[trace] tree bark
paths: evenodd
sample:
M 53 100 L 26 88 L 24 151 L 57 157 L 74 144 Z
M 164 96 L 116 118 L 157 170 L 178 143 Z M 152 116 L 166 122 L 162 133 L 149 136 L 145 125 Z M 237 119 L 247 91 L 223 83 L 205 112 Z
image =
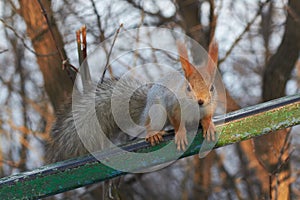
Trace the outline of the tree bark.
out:
M 36 53 L 37 62 L 43 75 L 44 81 L 44 85 L 49 98 L 53 106 L 55 111 L 58 109 L 61 103 L 72 91 L 73 84 L 70 78 L 68 77 L 67 72 L 62 70 L 62 61 L 59 53 L 56 48 L 55 42 L 52 37 L 48 26 L 39 4 L 37 0 L 27 1 L 29 0 L 19 0 L 20 8 L 20 13 L 24 20 L 26 24 L 27 28 L 27 33 L 32 43 L 34 49 Z M 51 23 L 51 28 L 53 32 L 59 48 L 60 48 L 63 55 L 66 59 L 66 54 L 63 48 L 64 44 L 62 37 L 55 22 L 51 8 L 51 0 L 41 0 L 42 3 L 46 11 Z
M 296 0 L 289 0 L 288 8 L 287 9 L 288 13 L 287 20 L 285 26 L 285 30 L 282 41 L 276 53 L 272 56 L 267 64 L 263 77 L 263 93 L 262 95 L 263 101 L 268 101 L 274 99 L 279 98 L 285 95 L 286 82 L 290 79 L 291 72 L 294 68 L 299 56 L 300 38 L 300 1 Z
M 286 82 L 290 79 L 291 73 L 294 68 L 299 56 L 300 46 L 300 23 L 299 19 L 300 15 L 300 0 L 289 0 L 287 10 L 288 14 L 285 26 L 285 30 L 282 41 L 276 53 L 271 57 L 266 66 L 263 78 L 263 96 L 262 94 L 263 101 L 267 101 L 281 97 L 285 95 Z M 265 177 L 272 173 L 270 184 L 268 190 L 271 188 L 271 191 L 265 191 L 269 193 L 273 199 L 290 199 L 290 178 L 289 162 L 285 162 L 289 155 L 288 149 L 282 150 L 285 146 L 285 140 L 288 135 L 288 131 L 282 130 L 254 139 L 255 149 L 256 155 L 265 169 L 265 171 L 260 173 Z M 283 167 L 279 168 L 278 164 L 284 162 Z M 264 189 L 268 188 L 265 184 Z

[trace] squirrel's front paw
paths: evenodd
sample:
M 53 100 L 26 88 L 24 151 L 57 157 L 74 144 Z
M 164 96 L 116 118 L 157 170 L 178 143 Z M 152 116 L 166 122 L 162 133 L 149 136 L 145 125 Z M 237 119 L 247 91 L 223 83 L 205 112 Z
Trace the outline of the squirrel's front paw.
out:
M 211 141 L 215 141 L 217 138 L 216 133 L 216 129 L 214 124 L 211 120 L 207 121 L 203 120 L 202 123 L 203 131 L 203 135 L 206 140 Z
M 208 129 L 206 133 L 206 139 L 209 141 L 215 141 L 217 139 L 216 130 L 214 123 L 211 123 L 209 127 L 208 128 Z
M 165 133 L 165 131 L 160 131 L 156 132 L 150 131 L 152 132 L 148 132 L 146 137 L 145 140 L 151 144 L 153 147 L 155 144 L 159 144 L 162 140 L 163 142 L 163 137 L 162 137 Z
M 187 141 L 186 131 L 182 131 L 184 130 L 180 131 L 179 130 L 176 134 L 175 132 L 175 144 L 177 145 L 177 149 L 178 151 L 183 150 L 183 151 L 185 150 L 185 146 L 188 145 L 188 139 Z

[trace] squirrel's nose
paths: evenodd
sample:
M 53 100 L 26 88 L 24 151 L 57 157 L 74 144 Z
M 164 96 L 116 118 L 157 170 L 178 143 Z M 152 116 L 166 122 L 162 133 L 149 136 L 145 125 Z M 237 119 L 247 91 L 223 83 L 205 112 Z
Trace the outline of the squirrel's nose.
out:
M 203 100 L 198 100 L 198 105 L 201 106 L 205 103 L 204 102 Z

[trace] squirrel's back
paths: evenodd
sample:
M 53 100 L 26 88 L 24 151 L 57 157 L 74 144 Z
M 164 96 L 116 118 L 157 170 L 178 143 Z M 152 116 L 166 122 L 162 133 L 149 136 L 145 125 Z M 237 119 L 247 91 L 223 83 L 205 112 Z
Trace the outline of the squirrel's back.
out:
M 138 87 L 142 84 L 139 81 L 131 79 L 127 81 L 123 81 L 118 85 L 118 89 L 114 91 L 117 82 L 106 78 L 103 82 L 92 87 L 83 94 L 73 94 L 73 103 L 70 97 L 57 114 L 57 118 L 52 128 L 50 135 L 50 140 L 46 146 L 46 162 L 50 163 L 75 157 L 86 154 L 90 151 L 98 151 L 104 148 L 108 147 L 106 142 L 106 137 L 111 140 L 116 142 L 125 140 L 129 138 L 126 134 L 122 133 L 115 121 L 112 113 L 111 102 L 111 98 L 114 92 L 119 99 L 125 95 L 121 93 L 128 91 L 129 88 L 137 88 L 130 99 L 129 106 L 130 116 L 135 123 L 139 123 L 140 116 L 145 106 L 146 102 L 147 87 Z M 98 124 L 95 120 L 98 120 Z

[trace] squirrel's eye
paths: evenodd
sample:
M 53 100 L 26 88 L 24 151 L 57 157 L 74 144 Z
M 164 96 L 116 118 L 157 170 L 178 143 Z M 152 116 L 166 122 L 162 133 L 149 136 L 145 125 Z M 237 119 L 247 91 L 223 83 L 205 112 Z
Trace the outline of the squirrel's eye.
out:
M 189 85 L 188 85 L 186 89 L 187 89 L 188 92 L 191 92 L 191 89 Z
M 211 92 L 214 91 L 214 86 L 212 85 L 210 89 Z

